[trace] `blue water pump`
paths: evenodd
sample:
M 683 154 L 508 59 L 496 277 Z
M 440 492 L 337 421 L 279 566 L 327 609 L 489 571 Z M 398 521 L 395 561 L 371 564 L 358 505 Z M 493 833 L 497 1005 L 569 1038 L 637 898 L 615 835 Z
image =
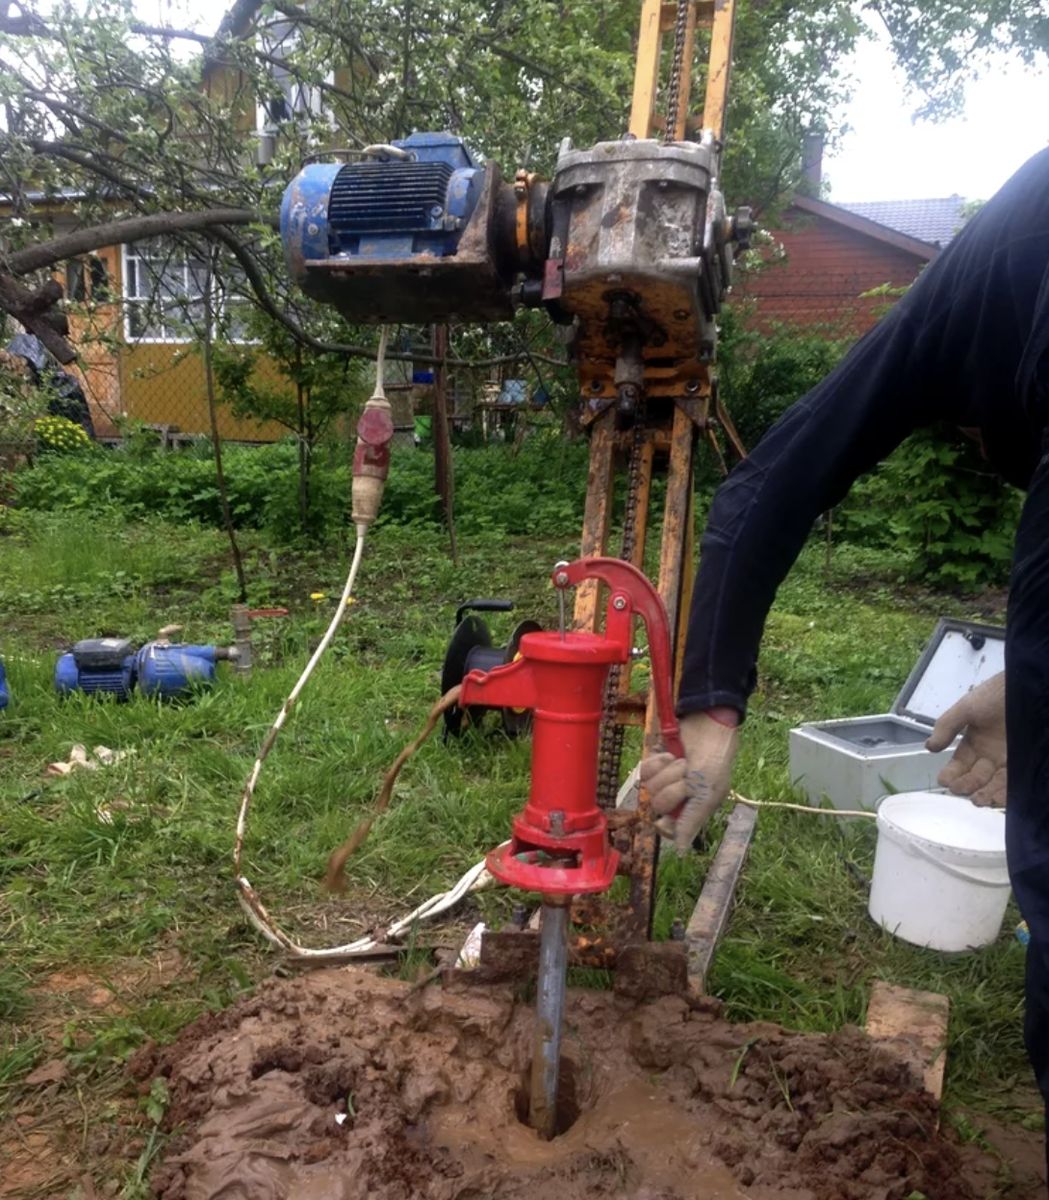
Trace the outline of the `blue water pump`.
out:
M 8 706 L 10 699 L 10 694 L 7 684 L 5 671 L 2 661 L 0 661 L 0 711 L 2 711 Z
M 517 203 L 513 187 L 502 183 L 496 163 L 477 164 L 462 139 L 447 133 L 416 133 L 400 142 L 365 148 L 353 162 L 312 163 L 304 167 L 285 192 L 281 212 L 281 235 L 289 274 L 311 298 L 334 305 L 349 321 L 363 323 L 444 321 L 452 313 L 462 320 L 509 320 L 514 314 L 511 292 L 515 275 L 522 265 L 516 229 Z
M 89 694 L 111 694 L 122 700 L 128 698 L 136 685 L 147 695 L 168 698 L 185 695 L 196 686 L 209 685 L 214 682 L 217 661 L 237 657 L 236 649 L 207 645 L 173 644 L 163 640 L 149 641 L 136 652 L 128 638 L 100 638 L 80 641 L 57 661 L 55 672 L 55 687 L 60 694 L 67 695 L 77 691 Z

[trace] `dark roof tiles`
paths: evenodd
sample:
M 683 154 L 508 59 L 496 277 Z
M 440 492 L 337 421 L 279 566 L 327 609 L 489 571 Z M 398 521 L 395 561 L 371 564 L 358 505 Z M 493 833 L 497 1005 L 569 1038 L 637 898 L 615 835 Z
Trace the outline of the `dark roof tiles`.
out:
M 963 226 L 963 199 L 956 194 L 946 198 L 911 200 L 838 203 L 838 207 L 905 235 L 939 247 L 945 246 Z

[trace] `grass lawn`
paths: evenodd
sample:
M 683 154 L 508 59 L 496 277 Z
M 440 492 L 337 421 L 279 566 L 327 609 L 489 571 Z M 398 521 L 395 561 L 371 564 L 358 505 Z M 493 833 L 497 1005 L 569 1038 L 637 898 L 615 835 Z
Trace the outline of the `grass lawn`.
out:
M 78 1179 L 114 1150 L 127 1161 L 125 1176 L 103 1194 L 144 1195 L 165 1095 L 127 1098 L 121 1064 L 147 1038 L 167 1039 L 205 1009 L 226 1005 L 273 971 L 277 959 L 243 919 L 232 885 L 231 851 L 238 798 L 257 747 L 331 614 L 350 555 L 348 542 L 309 552 L 277 551 L 259 534 L 243 535 L 253 606 L 285 605 L 291 616 L 257 623 L 258 668 L 248 684 L 224 671 L 218 687 L 188 703 L 161 706 L 138 697 L 126 704 L 57 698 L 50 683 L 57 652 L 79 637 L 118 633 L 142 640 L 177 621 L 190 641 L 228 643 L 232 589 L 222 536 L 214 530 L 154 523 L 131 527 L 91 516 L 14 513 L 0 524 L 0 648 L 15 701 L 0 719 L 0 932 L 0 1115 L 29 1112 L 43 1088 L 64 1129 L 10 1195 L 77 1195 Z M 557 559 L 575 556 L 576 540 L 460 537 L 461 566 L 451 566 L 443 537 L 429 529 L 376 528 L 358 582 L 358 600 L 280 740 L 262 776 L 247 850 L 248 876 L 278 920 L 312 946 L 345 942 L 446 887 L 505 836 L 526 789 L 529 747 L 493 733 L 446 746 L 434 737 L 407 767 L 393 806 L 350 865 L 347 897 L 326 899 L 318 889 L 327 856 L 369 808 L 384 771 L 438 698 L 440 666 L 458 602 L 473 595 L 514 598 L 518 614 L 491 618 L 497 637 L 526 615 L 552 625 L 558 611 L 547 573 Z M 974 955 L 948 956 L 910 948 L 875 929 L 865 911 L 875 831 L 797 814 L 762 812 L 730 927 L 710 983 L 736 1020 L 767 1019 L 810 1031 L 863 1022 L 872 979 L 947 993 L 952 1004 L 946 1092 L 949 1117 L 972 1137 L 984 1118 L 1038 1124 L 1021 1042 L 1023 952 L 1008 921 L 998 945 Z M 782 590 L 765 638 L 761 688 L 746 724 L 736 787 L 753 798 L 790 798 L 786 731 L 802 720 L 886 711 L 940 614 L 984 615 L 956 599 L 902 594 L 889 562 L 841 549 L 825 577 L 822 546 L 813 544 Z M 690 914 L 707 857 L 666 857 L 661 862 L 657 936 Z M 114 767 L 47 780 L 46 764 L 68 756 L 73 743 L 133 751 Z M 496 891 L 462 908 L 461 924 L 508 913 L 512 897 Z M 7 1120 L 0 1141 L 13 1154 L 37 1126 Z M 59 1058 L 65 1075 L 50 1085 L 28 1085 L 26 1076 Z

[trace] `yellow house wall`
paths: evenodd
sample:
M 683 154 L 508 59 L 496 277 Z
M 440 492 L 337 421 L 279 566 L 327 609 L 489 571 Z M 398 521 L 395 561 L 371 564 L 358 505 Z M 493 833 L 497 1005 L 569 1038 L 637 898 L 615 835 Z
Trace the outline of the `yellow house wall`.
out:
M 211 435 L 204 366 L 200 353 L 193 346 L 180 343 L 141 342 L 127 342 L 119 353 L 119 402 L 122 412 L 128 419 L 177 427 L 180 433 Z M 217 419 L 220 436 L 230 440 L 253 441 L 275 441 L 288 432 L 277 423 L 235 419 L 218 395 Z M 121 294 L 123 285 L 121 247 L 101 252 L 115 262 L 116 269 L 112 276 L 115 294 Z

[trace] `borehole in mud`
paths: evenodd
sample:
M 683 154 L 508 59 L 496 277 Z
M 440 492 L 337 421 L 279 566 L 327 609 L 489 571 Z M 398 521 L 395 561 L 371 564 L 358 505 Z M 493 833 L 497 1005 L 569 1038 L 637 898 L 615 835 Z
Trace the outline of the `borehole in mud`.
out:
M 554 1137 L 559 1137 L 568 1132 L 580 1117 L 582 1108 L 575 1067 L 571 1060 L 563 1057 L 560 1064 L 559 1072 Z M 529 1123 L 531 1080 L 531 1066 L 529 1065 L 522 1074 L 522 1081 L 515 1093 L 515 1109 L 518 1120 L 527 1127 Z
M 770 1025 L 731 1025 L 714 1009 L 670 996 L 640 1006 L 610 992 L 568 992 L 555 1140 L 544 1142 L 527 1125 L 535 1010 L 505 989 L 474 984 L 414 990 L 396 980 L 333 970 L 271 983 L 220 1014 L 207 1014 L 166 1047 L 143 1047 L 128 1068 L 141 1089 L 157 1076 L 165 1078 L 171 1100 L 162 1131 L 174 1134 L 150 1183 L 156 1200 L 509 1200 L 896 1200 L 917 1193 L 931 1200 L 975 1200 L 958 1150 L 936 1132 L 937 1106 L 919 1090 L 905 1061 L 852 1028 L 829 1035 L 791 1033 Z

